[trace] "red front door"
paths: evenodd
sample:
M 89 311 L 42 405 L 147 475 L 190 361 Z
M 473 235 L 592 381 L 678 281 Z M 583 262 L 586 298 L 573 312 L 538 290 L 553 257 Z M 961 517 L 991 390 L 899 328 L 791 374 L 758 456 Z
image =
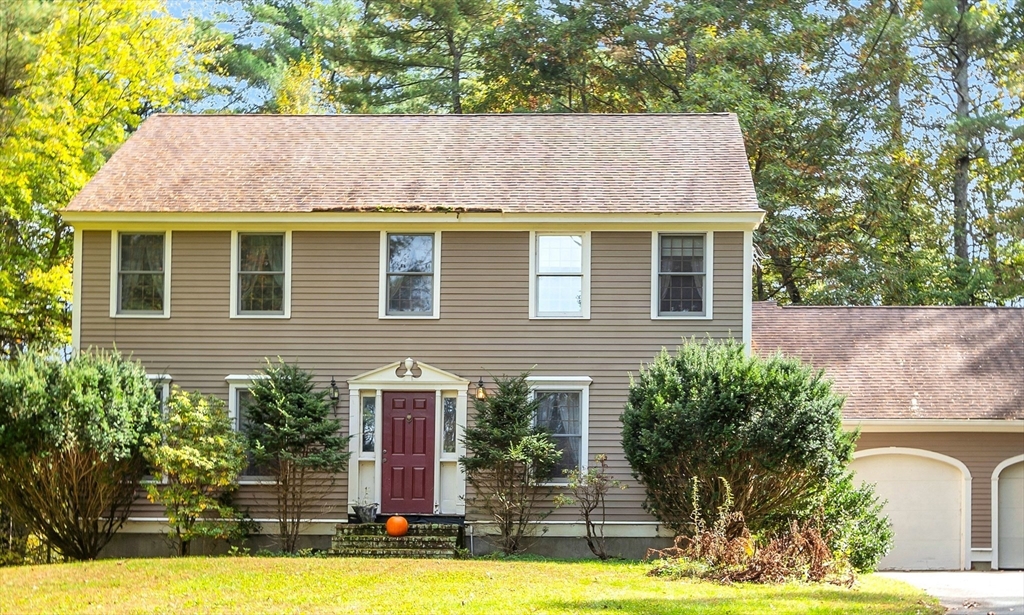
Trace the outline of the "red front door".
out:
M 434 491 L 435 392 L 384 392 L 382 396 L 383 411 L 382 466 L 382 494 L 381 514 L 432 514 L 434 510 Z

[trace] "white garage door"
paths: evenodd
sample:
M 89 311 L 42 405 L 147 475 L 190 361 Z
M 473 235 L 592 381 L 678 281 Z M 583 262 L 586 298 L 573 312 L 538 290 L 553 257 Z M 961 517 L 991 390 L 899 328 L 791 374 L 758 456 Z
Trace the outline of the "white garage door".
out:
M 1003 469 L 999 476 L 998 496 L 999 500 L 999 509 L 998 528 L 999 536 L 998 565 L 1000 569 L 1024 569 L 1024 462 L 1020 462 Z
M 875 483 L 879 497 L 888 501 L 884 509 L 891 521 L 894 532 L 894 548 L 880 563 L 880 569 L 917 570 L 941 570 L 960 569 L 964 527 L 963 476 L 959 468 L 938 460 L 906 454 L 878 454 L 855 459 L 852 464 L 858 482 Z

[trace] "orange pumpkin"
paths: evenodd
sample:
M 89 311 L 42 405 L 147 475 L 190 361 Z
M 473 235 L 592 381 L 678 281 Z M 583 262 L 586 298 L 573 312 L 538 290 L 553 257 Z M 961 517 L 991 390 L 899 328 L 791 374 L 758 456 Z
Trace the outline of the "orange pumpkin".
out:
M 386 523 L 386 530 L 389 536 L 396 537 L 404 536 L 407 532 L 409 528 L 409 523 L 403 516 L 391 516 Z

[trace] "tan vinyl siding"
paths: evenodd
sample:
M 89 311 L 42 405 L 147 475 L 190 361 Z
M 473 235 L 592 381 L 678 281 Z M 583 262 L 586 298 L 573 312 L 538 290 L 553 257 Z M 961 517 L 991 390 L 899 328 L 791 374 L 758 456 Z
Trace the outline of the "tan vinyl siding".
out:
M 971 498 L 971 540 L 973 548 L 991 548 L 991 476 L 996 466 L 1004 460 L 1024 453 L 1024 439 L 1020 434 L 1004 433 L 970 433 L 862 433 L 857 446 L 858 450 L 893 447 L 916 448 L 935 452 L 957 459 L 966 465 L 971 474 L 972 481 Z
M 344 390 L 348 378 L 408 356 L 471 380 L 532 369 L 537 376 L 591 376 L 589 454 L 607 453 L 612 474 L 626 480 L 630 472 L 621 450 L 619 416 L 626 398 L 629 376 L 663 347 L 675 348 L 683 337 L 742 337 L 742 232 L 719 232 L 714 237 L 714 320 L 651 320 L 651 234 L 647 232 L 592 232 L 590 320 L 529 320 L 529 232 L 447 232 L 442 233 L 440 318 L 436 320 L 378 319 L 379 232 L 294 232 L 292 242 L 292 300 L 291 319 L 229 319 L 230 232 L 174 232 L 171 319 L 110 319 L 109 314 L 110 234 L 85 230 L 83 240 L 82 346 L 116 347 L 142 361 L 150 372 L 171 374 L 177 386 L 227 396 L 227 374 L 254 374 L 264 357 L 282 357 L 314 371 L 323 384 L 334 376 L 343 390 L 337 412 L 347 433 L 348 397 Z M 630 488 L 610 495 L 609 521 L 651 521 L 641 507 L 643 489 L 629 480 Z M 346 516 L 347 475 L 340 475 L 331 517 Z M 269 516 L 269 509 L 253 510 L 254 517 Z M 561 511 L 558 518 L 575 519 L 573 511 Z

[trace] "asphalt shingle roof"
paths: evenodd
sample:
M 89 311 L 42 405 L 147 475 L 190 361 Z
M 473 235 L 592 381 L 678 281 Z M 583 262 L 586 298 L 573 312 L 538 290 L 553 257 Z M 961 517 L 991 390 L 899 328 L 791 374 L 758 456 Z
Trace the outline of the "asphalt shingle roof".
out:
M 1024 308 L 938 307 L 779 307 L 773 301 L 753 304 L 752 344 L 757 353 L 768 354 L 778 351 L 801 359 L 823 370 L 835 381 L 835 389 L 848 395 L 843 416 L 855 419 L 1024 419 Z
M 246 212 L 377 211 L 469 211 L 515 213 L 666 213 L 759 211 L 738 120 L 731 114 L 507 114 L 499 115 L 347 115 L 325 116 L 243 115 L 157 115 L 147 119 L 66 208 L 73 212 Z

